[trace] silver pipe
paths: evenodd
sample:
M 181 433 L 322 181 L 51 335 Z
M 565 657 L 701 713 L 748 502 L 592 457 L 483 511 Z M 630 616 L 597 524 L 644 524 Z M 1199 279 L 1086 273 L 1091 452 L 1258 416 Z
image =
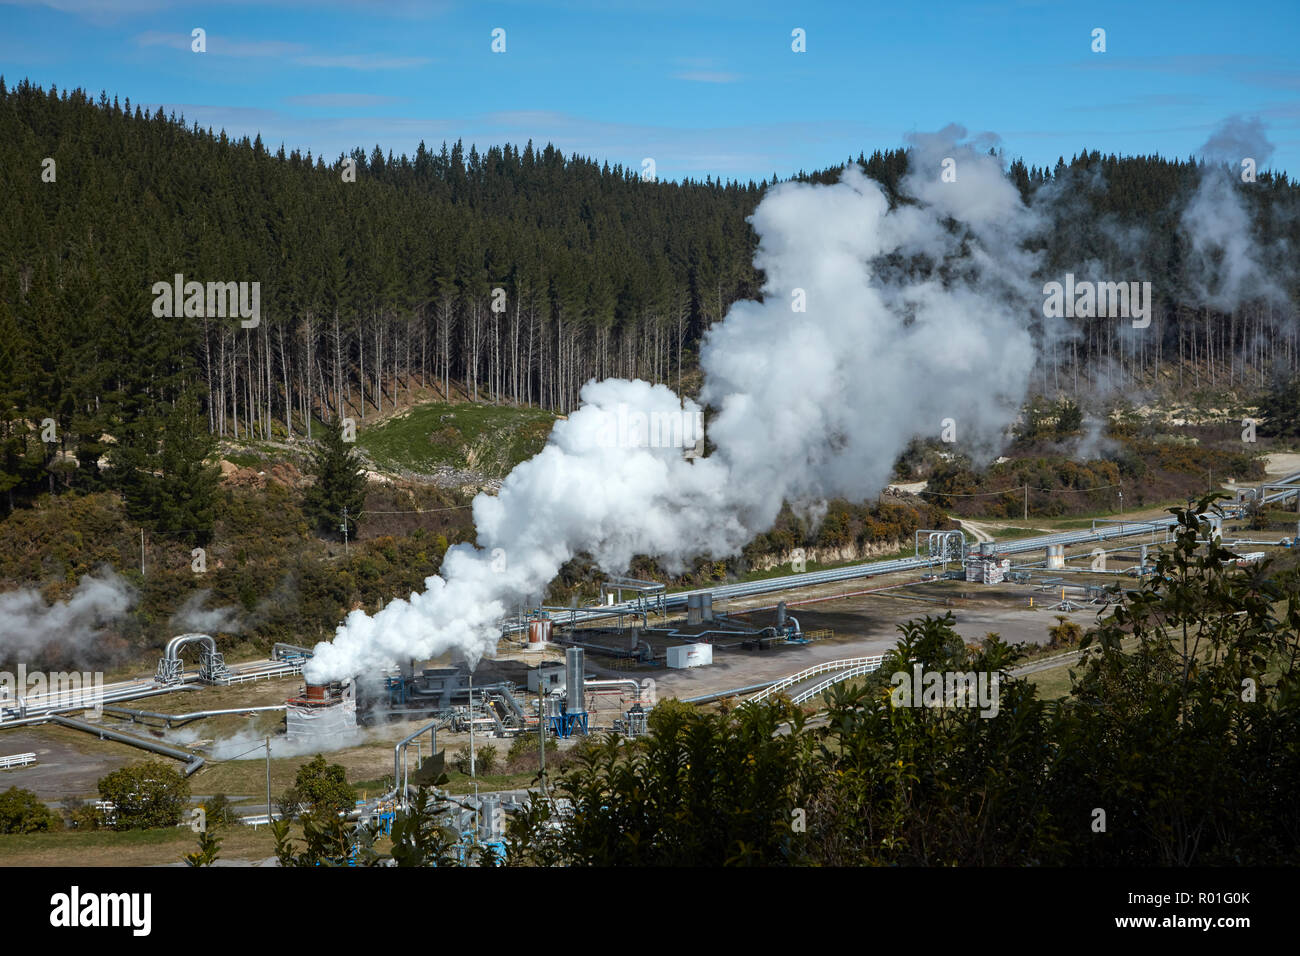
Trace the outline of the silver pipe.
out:
M 114 707 L 103 707 L 104 712 L 116 715 L 125 715 L 132 718 L 133 722 L 138 717 L 145 717 L 162 720 L 169 729 L 175 724 L 182 724 L 195 720 L 212 716 L 267 711 L 286 711 L 286 705 L 269 705 L 243 708 L 219 709 L 199 711 L 186 714 L 176 714 L 172 715 L 154 712 Z
M 398 792 L 401 803 L 405 805 L 407 788 L 405 780 L 405 752 L 408 744 L 426 731 L 430 731 L 431 741 L 431 755 L 436 752 L 436 727 L 444 722 L 442 717 L 423 726 L 394 745 L 394 785 Z
M 605 680 L 589 680 L 584 683 L 587 688 L 596 687 L 606 687 L 623 686 L 631 688 L 633 696 L 639 698 L 640 690 L 640 686 L 638 682 L 632 679 L 609 679 Z
M 187 778 L 202 767 L 205 762 L 203 756 L 107 728 L 94 725 L 64 716 L 50 714 L 45 719 L 64 726 L 97 735 L 102 739 L 107 738 L 182 761 L 186 763 L 184 774 Z

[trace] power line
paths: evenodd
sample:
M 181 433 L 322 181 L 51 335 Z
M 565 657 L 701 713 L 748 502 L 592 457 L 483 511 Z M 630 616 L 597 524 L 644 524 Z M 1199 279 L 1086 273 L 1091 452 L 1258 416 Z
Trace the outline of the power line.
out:
M 1003 490 L 978 493 L 966 493 L 944 492 L 924 490 L 914 493 L 918 495 L 927 495 L 949 497 L 980 497 L 1013 494 L 1021 494 L 1024 490 L 1024 484 Z M 1072 489 L 1066 488 L 1056 489 L 1030 488 L 1033 492 L 1041 494 L 1074 493 L 1090 493 L 1096 491 L 1122 487 L 1117 483 L 1083 489 Z

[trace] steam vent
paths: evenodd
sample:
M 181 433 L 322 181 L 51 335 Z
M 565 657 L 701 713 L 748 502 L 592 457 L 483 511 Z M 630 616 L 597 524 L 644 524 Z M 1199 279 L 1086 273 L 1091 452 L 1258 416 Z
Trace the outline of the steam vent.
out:
M 302 695 L 288 700 L 286 708 L 286 737 L 297 740 L 318 739 L 353 733 L 357 727 L 355 699 L 351 691 L 350 682 L 333 682 L 328 684 L 306 684 Z

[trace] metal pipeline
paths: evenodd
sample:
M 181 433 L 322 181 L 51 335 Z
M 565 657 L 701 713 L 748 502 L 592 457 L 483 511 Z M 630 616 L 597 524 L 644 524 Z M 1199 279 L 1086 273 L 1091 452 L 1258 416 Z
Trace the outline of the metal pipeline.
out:
M 151 718 L 163 721 L 169 730 L 173 725 L 177 726 L 196 720 L 212 716 L 270 711 L 286 711 L 286 705 L 269 705 L 241 708 L 205 710 L 186 714 L 168 714 L 115 707 L 104 707 L 102 711 L 116 716 L 123 715 L 131 719 L 133 723 L 139 718 Z
M 202 756 L 176 748 L 75 719 L 59 715 L 48 715 L 45 719 L 70 728 L 94 734 L 103 739 L 109 739 L 185 762 L 184 776 L 188 777 L 201 768 L 206 761 Z
M 31 717 L 21 717 L 13 720 L 0 717 L 0 729 L 42 722 L 46 716 L 56 713 L 95 710 L 95 705 L 87 706 L 84 702 L 66 706 L 48 706 L 44 704 L 30 704 L 30 698 L 18 698 L 17 701 L 6 700 L 0 703 L 0 716 L 7 706 L 24 711 L 36 708 L 40 713 Z M 161 695 L 184 690 L 199 690 L 199 688 L 187 683 L 162 688 L 139 691 L 131 689 L 123 689 L 105 690 L 103 700 L 132 700 Z M 185 679 L 191 682 L 198 679 L 191 674 Z
M 640 686 L 638 682 L 632 679 L 609 679 L 605 680 L 589 680 L 585 681 L 585 688 L 602 687 L 630 687 L 633 698 L 639 698 L 640 690 Z
M 401 802 L 405 803 L 407 788 L 405 781 L 405 751 L 410 742 L 428 731 L 431 738 L 431 755 L 436 753 L 436 728 L 446 722 L 444 718 L 439 718 L 423 726 L 413 733 L 396 743 L 394 747 L 394 783 Z

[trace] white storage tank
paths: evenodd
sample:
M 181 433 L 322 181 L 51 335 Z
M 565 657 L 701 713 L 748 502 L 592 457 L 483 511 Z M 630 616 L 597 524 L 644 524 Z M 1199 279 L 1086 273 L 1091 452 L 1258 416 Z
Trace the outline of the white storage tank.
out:
M 667 666 L 671 668 L 686 668 L 713 664 L 712 644 L 701 643 L 675 646 L 667 648 Z

